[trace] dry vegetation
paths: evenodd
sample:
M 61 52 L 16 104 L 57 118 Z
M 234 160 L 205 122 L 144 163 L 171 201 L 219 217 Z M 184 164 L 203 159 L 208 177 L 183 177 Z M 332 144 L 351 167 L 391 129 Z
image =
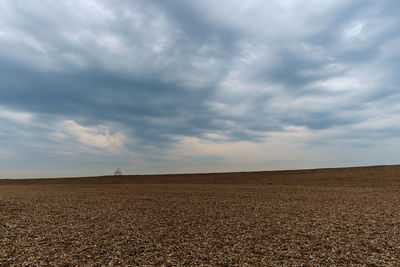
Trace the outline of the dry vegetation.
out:
M 400 208 L 400 166 L 382 166 L 378 167 L 295 171 L 184 175 L 106 177 L 71 179 L 24 180 L 16 181 L 0 180 L 0 265 L 156 265 L 303 265 L 397 265 L 400 261 Z

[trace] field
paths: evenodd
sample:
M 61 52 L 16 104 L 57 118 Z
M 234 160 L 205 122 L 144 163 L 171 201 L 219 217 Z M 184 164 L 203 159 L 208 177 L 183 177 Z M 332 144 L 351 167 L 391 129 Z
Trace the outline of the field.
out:
M 295 266 L 304 264 L 325 266 L 334 265 L 397 265 L 400 261 L 400 166 L 378 166 L 372 167 L 287 171 L 183 175 L 162 175 L 23 180 L 0 180 L 0 265 L 103 265 L 107 266 L 132 265 L 227 265 Z

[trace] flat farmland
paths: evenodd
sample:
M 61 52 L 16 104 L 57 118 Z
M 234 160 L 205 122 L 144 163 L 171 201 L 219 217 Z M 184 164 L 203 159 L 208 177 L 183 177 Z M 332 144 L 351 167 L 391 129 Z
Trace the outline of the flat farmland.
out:
M 207 174 L 165 175 L 146 175 L 50 179 L 0 180 L 0 265 L 90 265 L 101 266 L 172 265 L 269 266 L 284 265 L 288 266 L 313 265 L 397 265 L 400 261 L 400 166 L 388 166 L 288 171 Z

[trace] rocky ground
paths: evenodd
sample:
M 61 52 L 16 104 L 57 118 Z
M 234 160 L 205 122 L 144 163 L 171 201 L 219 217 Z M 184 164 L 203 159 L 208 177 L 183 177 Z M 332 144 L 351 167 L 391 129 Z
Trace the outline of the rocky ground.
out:
M 117 178 L 95 178 L 57 180 L 3 181 L 0 185 L 0 265 L 8 266 L 17 265 L 94 265 L 98 266 L 173 265 L 199 266 L 204 265 L 273 266 L 328 265 L 397 265 L 400 261 L 400 192 L 398 167 L 381 167 L 385 169 L 362 169 L 369 177 L 360 177 L 360 169 L 332 170 L 315 170 L 307 175 L 301 172 L 289 179 L 290 174 L 243 173 L 237 176 L 230 174 L 235 182 L 229 183 L 229 174 L 225 174 L 222 182 L 212 174 L 195 178 L 206 183 L 194 182 L 193 178 L 183 175 L 178 178 L 172 176 L 160 183 L 160 178 L 146 177 L 124 177 L 125 182 L 118 182 Z M 314 177 L 312 181 L 302 177 Z

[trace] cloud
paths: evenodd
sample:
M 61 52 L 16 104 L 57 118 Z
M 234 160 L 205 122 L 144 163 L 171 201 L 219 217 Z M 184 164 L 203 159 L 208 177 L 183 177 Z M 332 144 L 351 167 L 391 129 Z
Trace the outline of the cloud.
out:
M 269 158 L 262 150 L 273 149 L 267 145 L 281 136 L 287 143 L 286 134 L 292 134 L 292 129 L 303 129 L 310 137 L 297 141 L 303 144 L 301 150 L 306 154 L 317 146 L 321 149 L 337 143 L 348 145 L 357 138 L 360 146 L 371 144 L 384 146 L 396 138 L 398 128 L 389 124 L 397 120 L 399 92 L 398 84 L 400 20 L 397 15 L 399 8 L 396 1 L 313 1 L 307 3 L 292 1 L 206 1 L 191 3 L 180 0 L 158 1 L 45 1 L 38 5 L 36 1 L 14 1 L 2 1 L 0 9 L 0 119 L 3 123 L 0 135 L 9 141 L 2 143 L 3 149 L 22 153 L 22 144 L 28 145 L 31 156 L 41 149 L 47 149 L 43 159 L 51 158 L 52 152 L 64 160 L 73 154 L 72 147 L 82 155 L 89 153 L 100 161 L 99 150 L 113 152 L 113 147 L 122 148 L 150 171 L 154 154 L 175 159 L 177 167 L 181 158 L 173 154 L 179 145 L 198 147 L 196 142 L 210 142 L 193 157 L 203 162 L 226 161 L 225 169 L 233 165 L 234 157 L 207 152 L 215 145 L 221 150 L 241 147 L 230 154 L 235 154 L 246 147 L 261 151 L 260 158 Z M 29 155 L 21 156 L 21 161 L 29 161 Z M 115 155 L 115 161 L 123 161 L 120 156 Z M 115 130 L 111 135 L 106 128 Z
M 110 134 L 108 127 L 104 126 L 92 127 L 86 127 L 82 126 L 71 120 L 64 120 L 61 126 L 62 132 L 55 133 L 55 136 L 64 138 L 63 132 L 74 137 L 78 139 L 80 143 L 96 147 L 103 148 L 109 151 L 116 152 L 122 149 L 125 136 L 121 133 Z
M 15 121 L 13 122 L 25 123 L 29 122 L 33 117 L 33 114 L 26 112 L 20 112 L 9 110 L 0 106 L 0 118 L 4 118 L 8 120 Z

